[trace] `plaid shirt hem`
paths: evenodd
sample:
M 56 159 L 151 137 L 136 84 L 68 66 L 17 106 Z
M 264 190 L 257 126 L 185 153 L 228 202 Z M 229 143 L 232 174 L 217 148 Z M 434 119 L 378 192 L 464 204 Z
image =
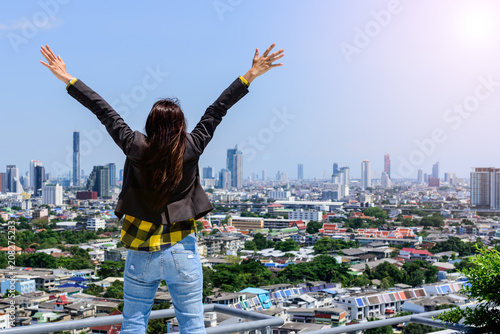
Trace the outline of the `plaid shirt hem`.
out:
M 179 242 L 189 235 L 196 232 L 196 224 L 194 218 L 184 221 L 175 223 L 171 225 L 158 225 L 127 215 L 125 215 L 121 232 L 121 241 L 125 248 L 138 251 L 147 251 L 151 252 L 163 250 L 168 248 Z

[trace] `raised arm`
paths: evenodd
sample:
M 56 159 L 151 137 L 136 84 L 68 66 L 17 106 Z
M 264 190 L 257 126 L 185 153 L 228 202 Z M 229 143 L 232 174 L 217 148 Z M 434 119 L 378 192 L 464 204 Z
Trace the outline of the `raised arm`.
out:
M 130 156 L 130 150 L 135 134 L 114 109 L 98 94 L 79 80 L 70 75 L 66 70 L 66 66 L 62 58 L 54 54 L 48 45 L 41 47 L 41 52 L 48 62 L 39 61 L 45 66 L 60 80 L 67 84 L 67 89 L 68 93 L 96 115 L 101 122 L 106 128 L 108 132 L 115 142 L 127 156 Z
M 259 58 L 259 50 L 256 49 L 252 62 L 252 67 L 247 73 L 232 83 L 206 111 L 199 122 L 191 133 L 200 155 L 212 138 L 216 128 L 221 121 L 223 116 L 225 116 L 228 109 L 242 98 L 248 91 L 248 87 L 253 80 L 275 67 L 282 66 L 282 63 L 272 64 L 276 61 L 284 56 L 282 49 L 273 53 L 270 53 L 275 46 L 274 42 Z

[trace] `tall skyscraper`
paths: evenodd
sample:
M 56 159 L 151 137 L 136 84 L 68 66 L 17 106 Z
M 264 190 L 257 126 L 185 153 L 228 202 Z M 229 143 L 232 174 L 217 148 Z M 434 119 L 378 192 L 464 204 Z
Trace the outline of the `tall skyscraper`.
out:
M 495 209 L 500 209 L 500 168 L 495 168 L 491 167 L 489 168 L 475 168 L 473 172 L 470 175 L 470 182 L 471 206 L 476 208 Z
M 242 169 L 243 157 L 242 152 L 238 150 L 237 146 L 233 149 L 228 149 L 227 152 L 226 168 L 231 172 L 231 186 L 238 189 L 242 187 Z
M 213 168 L 210 166 L 206 167 L 203 167 L 202 171 L 202 175 L 203 179 L 213 179 L 214 177 L 213 172 Z
M 7 192 L 7 178 L 6 173 L 0 173 L 0 192 L 3 193 Z
M 337 175 L 339 171 L 338 167 L 338 163 L 333 163 L 333 168 L 332 177 L 338 176 Z
M 261 174 L 261 178 L 264 182 L 266 179 L 266 174 L 265 170 L 262 170 Z
M 19 172 L 18 168 L 14 165 L 7 165 L 6 169 L 7 185 L 7 190 L 8 192 L 17 193 L 21 193 L 23 189 L 19 189 L 20 187 L 20 183 Z
M 370 161 L 366 160 L 365 159 L 362 163 L 361 168 L 361 188 L 364 190 L 369 187 L 371 187 L 371 170 Z
M 384 157 L 384 171 L 390 179 L 391 175 L 391 162 L 389 154 L 386 154 Z
M 107 165 L 109 169 L 109 173 L 110 187 L 115 187 L 116 185 L 116 164 L 114 163 L 109 163 Z
M 74 133 L 73 131 L 73 175 L 73 186 L 77 187 L 80 186 L 80 136 L 79 132 L 75 131 Z
M 42 196 L 42 192 L 43 184 L 45 181 L 46 177 L 45 172 L 45 168 L 42 166 L 36 166 L 34 170 L 34 182 L 33 187 L 34 195 L 37 196 Z
M 392 183 L 389 177 L 388 173 L 384 172 L 382 172 L 381 177 L 381 186 L 384 190 L 385 189 L 391 188 L 392 184 Z
M 29 187 L 33 188 L 35 183 L 35 167 L 37 166 L 41 166 L 43 165 L 41 161 L 32 160 L 30 161 L 29 172 Z
M 438 177 L 439 179 L 439 161 L 435 163 L 432 168 L 432 177 L 437 179 Z
M 93 170 L 90 175 L 87 182 L 87 189 L 97 192 L 99 197 L 104 197 L 109 196 L 110 188 L 109 183 L 110 185 L 109 176 L 109 166 L 94 166 Z
M 303 164 L 298 164 L 298 168 L 297 177 L 298 180 L 303 180 Z
M 424 184 L 424 173 L 422 169 L 419 169 L 418 172 L 417 176 L 417 180 L 418 184 Z
M 218 187 L 222 189 L 227 189 L 231 188 L 231 172 L 227 169 L 222 169 L 219 173 L 219 182 Z

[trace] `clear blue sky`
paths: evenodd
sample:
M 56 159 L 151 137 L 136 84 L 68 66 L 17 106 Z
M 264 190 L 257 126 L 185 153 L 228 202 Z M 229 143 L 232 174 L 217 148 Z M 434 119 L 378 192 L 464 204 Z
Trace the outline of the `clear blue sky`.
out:
M 305 178 L 329 176 L 334 162 L 351 167 L 351 177 L 359 177 L 361 161 L 369 159 L 376 178 L 383 169 L 383 155 L 391 154 L 393 176 L 415 177 L 419 168 L 429 173 L 435 161 L 440 161 L 441 172 L 454 172 L 460 177 L 467 177 L 471 166 L 500 166 L 500 156 L 497 152 L 500 116 L 500 3 L 496 1 L 377 1 L 301 1 L 293 0 L 145 1 L 5 0 L 0 3 L 0 94 L 1 98 L 0 171 L 8 164 L 16 164 L 24 175 L 31 160 L 41 160 L 49 173 L 60 174 L 71 169 L 72 131 L 81 131 L 82 148 L 81 165 L 87 175 L 93 166 L 113 162 L 122 167 L 124 159 L 122 153 L 102 130 L 97 118 L 66 94 L 64 85 L 40 64 L 39 45 L 48 43 L 65 60 L 69 73 L 83 80 L 119 110 L 132 128 L 142 130 L 148 111 L 158 97 L 179 97 L 191 130 L 209 105 L 232 80 L 249 69 L 255 46 L 262 50 L 273 42 L 285 50 L 284 65 L 257 79 L 250 87 L 250 93 L 231 110 L 217 131 L 200 162 L 200 167 L 212 166 L 216 172 L 225 166 L 226 149 L 238 145 L 244 152 L 244 176 L 265 169 L 268 176 L 274 176 L 279 169 L 295 179 L 298 163 L 304 164 Z

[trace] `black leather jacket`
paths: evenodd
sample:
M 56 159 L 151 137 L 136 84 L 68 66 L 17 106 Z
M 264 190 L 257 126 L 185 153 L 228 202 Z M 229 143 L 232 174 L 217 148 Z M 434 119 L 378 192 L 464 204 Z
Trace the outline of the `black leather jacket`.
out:
M 185 153 L 183 160 L 183 176 L 181 182 L 165 207 L 160 210 L 153 210 L 151 204 L 159 195 L 147 187 L 142 166 L 146 144 L 146 136 L 138 131 L 132 131 L 116 111 L 100 96 L 80 80 L 68 87 L 68 93 L 97 116 L 115 142 L 122 150 L 126 156 L 123 179 L 123 187 L 114 213 L 120 218 L 125 214 L 156 224 L 169 224 L 193 218 L 198 219 L 210 212 L 213 208 L 205 192 L 201 187 L 198 164 L 199 158 L 212 138 L 216 128 L 226 114 L 228 109 L 248 93 L 248 88 L 237 78 L 219 97 L 207 110 L 191 133 L 187 133 Z

